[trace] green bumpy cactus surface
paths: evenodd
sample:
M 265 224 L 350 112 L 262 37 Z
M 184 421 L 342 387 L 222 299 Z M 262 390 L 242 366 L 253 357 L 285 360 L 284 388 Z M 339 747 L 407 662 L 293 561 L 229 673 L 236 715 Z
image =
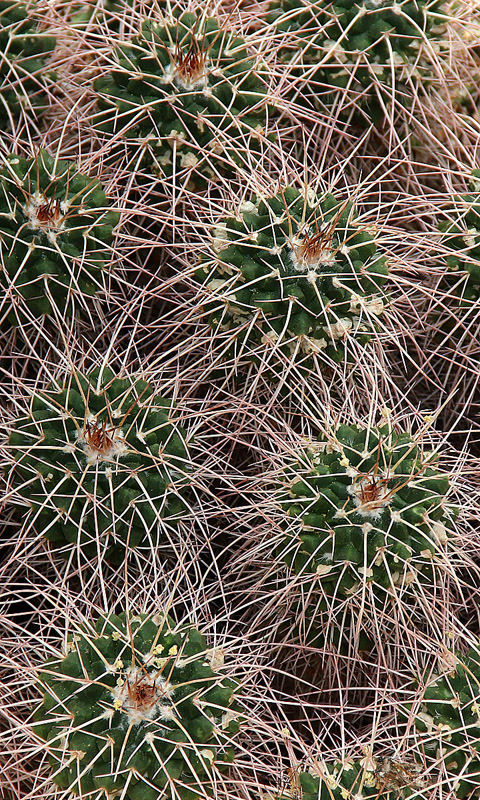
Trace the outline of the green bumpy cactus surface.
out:
M 275 196 L 244 203 L 238 216 L 225 219 L 215 229 L 211 248 L 202 257 L 196 276 L 213 296 L 206 309 L 212 328 L 238 329 L 238 340 L 251 346 L 274 345 L 290 356 L 302 358 L 307 365 L 312 355 L 323 352 L 336 362 L 343 360 L 345 339 L 350 335 L 362 344 L 370 340 L 377 316 L 383 312 L 384 296 L 381 291 L 387 275 L 386 260 L 378 252 L 374 237 L 359 225 L 350 203 L 342 203 L 330 194 L 308 201 L 292 186 Z
M 466 655 L 451 656 L 451 670 L 429 681 L 424 691 L 421 705 L 414 719 L 417 729 L 425 736 L 420 739 L 421 750 L 428 756 L 440 763 L 449 777 L 448 791 L 455 786 L 454 796 L 460 798 L 480 796 L 480 648 L 471 649 Z M 459 781 L 454 780 L 458 774 Z
M 101 0 L 88 0 L 75 4 L 71 9 L 70 22 L 75 29 L 89 29 L 97 25 L 101 26 L 111 32 L 118 34 L 125 26 L 133 30 L 138 20 L 138 15 L 153 8 L 156 12 L 160 9 L 165 10 L 168 0 L 152 0 L 146 3 L 142 0 Z
M 65 548 L 65 554 L 76 544 L 87 558 L 101 553 L 114 564 L 124 560 L 126 547 L 155 546 L 162 537 L 162 528 L 171 529 L 185 513 L 185 497 L 189 464 L 184 432 L 177 422 L 173 403 L 154 394 L 151 386 L 142 380 L 116 378 L 109 369 L 96 370 L 86 377 L 75 372 L 63 385 L 54 386 L 33 396 L 28 414 L 16 420 L 9 438 L 13 464 L 9 480 L 13 490 L 12 503 L 31 506 L 31 525 L 57 548 Z
M 290 779 L 293 797 L 298 796 L 305 800 L 361 800 L 366 797 L 374 797 L 380 800 L 395 800 L 415 794 L 425 785 L 420 765 L 399 759 L 381 758 L 375 759 L 371 757 L 359 761 L 331 764 L 306 772 L 300 772 Z M 285 795 L 281 794 L 278 800 L 284 800 Z
M 239 730 L 238 709 L 234 699 L 235 682 L 221 675 L 223 651 L 207 649 L 205 638 L 194 627 L 176 626 L 169 617 L 127 616 L 123 614 L 99 619 L 95 629 L 85 628 L 69 637 L 65 658 L 47 662 L 39 678 L 44 698 L 34 717 L 34 729 L 39 737 L 47 741 L 56 785 L 86 799 L 121 796 L 125 800 L 159 800 L 164 797 L 194 800 L 213 793 L 215 771 L 225 769 L 234 756 L 231 738 Z
M 106 76 L 96 81 L 101 111 L 96 124 L 100 131 L 119 134 L 129 143 L 146 148 L 147 161 L 153 160 L 153 169 L 165 175 L 195 169 L 198 177 L 228 169 L 240 142 L 245 148 L 251 136 L 256 137 L 263 132 L 266 116 L 265 89 L 256 72 L 243 40 L 230 31 L 220 28 L 218 21 L 189 13 L 169 18 L 161 25 L 148 20 L 143 23 L 141 33 L 129 43 L 117 48 L 114 53 L 115 65 Z
M 439 227 L 444 234 L 444 242 L 451 249 L 458 252 L 446 257 L 447 266 L 453 271 L 464 271 L 468 273 L 468 285 L 465 295 L 466 299 L 477 300 L 480 289 L 480 170 L 474 170 L 471 183 L 472 193 L 459 196 L 455 198 L 455 207 L 454 216 L 458 216 L 456 221 L 449 220 L 441 223 Z
M 281 0 L 274 3 L 268 19 L 280 33 L 285 32 L 291 38 L 291 45 L 285 48 L 285 57 L 290 60 L 289 51 L 294 56 L 295 64 L 301 63 L 308 76 L 306 87 L 319 92 L 324 102 L 332 102 L 336 96 L 330 89 L 346 90 L 355 96 L 355 103 L 359 103 L 370 118 L 377 122 L 384 117 L 381 100 L 388 103 L 394 86 L 397 97 L 403 101 L 406 87 L 411 82 L 424 83 L 433 70 L 421 53 L 428 49 L 427 39 L 433 40 L 438 31 L 438 13 L 442 5 L 441 0 L 396 3 L 391 0 L 366 0 L 361 5 L 353 0 L 310 2 L 306 0 Z M 320 64 L 319 69 L 312 72 L 311 65 Z
M 0 128 L 5 131 L 20 115 L 22 107 L 30 119 L 33 112 L 38 113 L 47 105 L 44 84 L 44 76 L 46 59 L 52 52 L 56 43 L 55 37 L 39 32 L 37 19 L 30 15 L 29 8 L 35 10 L 35 6 L 28 6 L 13 0 L 0 0 Z
M 0 286 L 5 294 L 0 309 L 3 318 L 14 325 L 19 317 L 12 309 L 13 304 L 21 313 L 22 305 L 35 317 L 51 313 L 54 304 L 61 315 L 72 314 L 76 306 L 76 301 L 84 295 L 93 295 L 98 287 L 98 277 L 109 257 L 108 245 L 112 242 L 112 231 L 118 220 L 118 214 L 108 208 L 108 202 L 99 181 L 80 173 L 74 163 L 58 160 L 41 150 L 36 158 L 24 159 L 13 155 L 8 158 L 0 174 Z
M 277 549 L 278 555 L 298 574 L 316 573 L 327 594 L 347 596 L 367 584 L 381 597 L 388 590 L 431 578 L 439 545 L 448 539 L 446 526 L 456 510 L 446 505 L 445 496 L 448 489 L 448 478 L 436 470 L 434 457 L 422 454 L 409 434 L 394 432 L 387 424 L 377 429 L 340 425 L 330 438 L 322 438 L 305 453 L 303 459 L 285 472 L 288 495 L 278 497 L 282 510 L 291 518 L 288 535 Z

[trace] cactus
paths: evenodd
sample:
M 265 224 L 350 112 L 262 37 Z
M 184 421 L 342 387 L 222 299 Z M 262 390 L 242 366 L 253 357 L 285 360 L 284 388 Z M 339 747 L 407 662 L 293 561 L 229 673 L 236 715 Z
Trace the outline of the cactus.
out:
M 347 761 L 343 763 L 326 764 L 321 767 L 317 766 L 308 771 L 294 773 L 291 779 L 292 789 L 290 796 L 298 796 L 306 800 L 344 800 L 368 797 L 374 797 L 380 800 L 395 800 L 415 794 L 425 786 L 425 780 L 421 773 L 422 769 L 420 765 L 409 761 L 398 759 L 368 757 L 359 761 Z M 286 796 L 282 795 L 281 800 Z
M 13 465 L 11 480 L 13 491 L 12 502 L 20 506 L 30 505 L 32 525 L 56 548 L 64 548 L 67 555 L 73 544 L 79 546 L 87 559 L 101 553 L 114 564 L 124 560 L 126 547 L 155 546 L 161 536 L 162 524 L 174 525 L 184 513 L 189 464 L 184 431 L 178 426 L 173 403 L 154 394 L 151 386 L 142 380 L 116 378 L 109 369 L 95 370 L 85 377 L 75 372 L 60 386 L 52 384 L 48 390 L 34 394 L 28 413 L 15 421 L 9 440 Z
M 445 234 L 444 239 L 446 245 L 455 252 L 446 256 L 446 262 L 449 269 L 455 272 L 461 270 L 468 273 L 468 283 L 466 299 L 477 300 L 480 287 L 480 170 L 473 170 L 471 183 L 472 193 L 459 196 L 455 198 L 455 212 L 458 216 L 457 221 L 445 221 L 439 224 L 439 229 Z
M 371 586 L 375 595 L 383 599 L 386 592 L 406 588 L 411 583 L 431 579 L 440 545 L 448 539 L 447 528 L 456 508 L 447 506 L 445 498 L 449 484 L 447 476 L 436 469 L 434 456 L 422 452 L 408 433 L 396 434 L 388 424 L 375 429 L 358 426 L 340 425 L 332 437 L 322 436 L 297 463 L 285 471 L 285 488 L 279 498 L 282 512 L 290 517 L 287 534 L 277 549 L 277 554 L 297 573 L 315 573 L 329 596 L 348 596 L 364 585 Z
M 384 297 L 380 290 L 386 280 L 387 270 L 385 258 L 378 254 L 374 237 L 359 225 L 350 203 L 342 203 L 329 193 L 318 200 L 308 200 L 291 186 L 274 196 L 244 203 L 238 216 L 225 219 L 215 229 L 211 247 L 202 257 L 196 275 L 213 297 L 206 308 L 212 328 L 238 329 L 238 339 L 253 346 L 274 343 L 288 356 L 302 356 L 307 365 L 312 355 L 324 351 L 329 358 L 338 362 L 344 358 L 344 340 L 350 333 L 361 345 L 369 341 L 376 318 L 384 310 Z
M 268 19 L 279 32 L 294 33 L 293 47 L 286 50 L 284 57 L 288 59 L 293 55 L 296 64 L 299 60 L 298 49 L 302 47 L 302 69 L 308 73 L 307 88 L 313 84 L 313 92 L 320 92 L 323 102 L 330 102 L 336 98 L 331 89 L 356 93 L 356 102 L 375 123 L 381 121 L 384 115 L 382 105 L 391 99 L 393 87 L 400 100 L 405 101 L 405 89 L 409 82 L 416 80 L 418 84 L 425 84 L 432 69 L 422 57 L 426 39 L 433 40 L 439 30 L 438 13 L 442 5 L 442 0 L 396 3 L 391 0 L 368 0 L 360 6 L 353 0 L 338 0 L 333 3 L 312 3 L 308 0 L 282 0 L 273 3 Z M 309 66 L 321 63 L 314 72 Z
M 86 627 L 69 636 L 65 658 L 45 663 L 39 678 L 44 698 L 34 717 L 34 729 L 40 738 L 47 740 L 54 783 L 84 798 L 121 796 L 125 800 L 157 800 L 163 796 L 191 800 L 213 793 L 215 770 L 224 770 L 235 754 L 230 738 L 239 730 L 238 709 L 234 699 L 235 682 L 222 676 L 218 671 L 223 663 L 222 651 L 207 649 L 205 638 L 193 627 L 175 626 L 170 617 L 122 614 L 99 618 L 94 630 Z
M 153 160 L 153 170 L 164 175 L 195 170 L 197 179 L 207 176 L 212 179 L 218 171 L 230 169 L 229 162 L 236 159 L 234 141 L 255 137 L 263 132 L 266 116 L 265 89 L 256 72 L 243 40 L 230 31 L 222 29 L 217 21 L 190 13 L 185 13 L 167 19 L 163 26 L 148 20 L 143 23 L 141 33 L 130 43 L 116 49 L 114 54 L 115 66 L 106 76 L 96 80 L 95 87 L 99 94 L 99 106 L 103 110 L 97 119 L 97 129 L 110 134 L 121 132 L 123 138 L 149 150 L 147 158 Z
M 0 129 L 4 131 L 20 116 L 23 107 L 30 118 L 33 113 L 40 113 L 46 104 L 44 75 L 46 58 L 52 53 L 56 43 L 55 37 L 39 32 L 36 20 L 31 17 L 28 6 L 13 0 L 0 0 L 0 51 L 2 55 L 0 62 Z
M 421 704 L 414 717 L 415 726 L 422 735 L 420 742 L 422 751 L 437 762 L 441 763 L 451 782 L 455 787 L 455 798 L 478 797 L 480 793 L 480 649 L 473 648 L 465 655 L 449 654 L 448 662 L 449 672 L 442 675 L 436 675 L 428 682 L 423 694 Z
M 0 274 L 0 286 L 5 294 L 1 315 L 14 325 L 19 319 L 13 307 L 24 305 L 32 315 L 39 316 L 51 313 L 54 305 L 62 316 L 73 314 L 77 298 L 94 294 L 98 287 L 98 277 L 109 254 L 108 247 L 112 239 L 112 230 L 118 221 L 118 214 L 109 209 L 105 195 L 98 181 L 80 173 L 76 165 L 70 162 L 57 160 L 44 151 L 40 151 L 37 157 L 29 159 L 9 156 L 0 175 L 0 239 L 2 270 Z

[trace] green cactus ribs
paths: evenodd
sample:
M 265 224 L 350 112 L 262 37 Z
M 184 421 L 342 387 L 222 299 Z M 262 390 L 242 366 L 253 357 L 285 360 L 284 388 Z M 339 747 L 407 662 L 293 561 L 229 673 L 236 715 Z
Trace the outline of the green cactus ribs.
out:
M 367 344 L 384 308 L 385 297 L 381 290 L 388 273 L 385 258 L 379 254 L 373 235 L 358 223 L 352 203 L 341 202 L 331 194 L 307 198 L 292 186 L 273 196 L 244 203 L 238 215 L 221 221 L 214 230 L 210 248 L 202 256 L 196 275 L 213 299 L 204 308 L 213 329 L 238 332 L 238 346 L 253 348 L 253 361 L 265 347 L 275 346 L 286 356 L 303 362 L 304 366 L 315 365 L 315 356 L 322 353 L 335 362 L 344 360 L 346 339 L 353 336 L 359 344 Z
M 378 800 L 396 800 L 418 794 L 418 790 L 426 788 L 427 781 L 423 773 L 422 767 L 409 759 L 368 756 L 359 761 L 346 761 L 341 763 L 317 765 L 308 771 L 294 772 L 289 776 L 290 788 L 289 795 L 277 794 L 278 800 L 283 800 L 287 797 L 301 797 L 305 800 L 356 800 L 359 798 L 374 797 Z M 268 798 L 273 800 L 273 795 L 268 794 Z
M 65 658 L 45 663 L 39 679 L 44 701 L 34 715 L 34 732 L 48 743 L 50 763 L 54 770 L 52 778 L 59 787 L 89 800 L 100 796 L 121 797 L 127 800 L 158 800 L 163 797 L 191 800 L 214 794 L 215 774 L 225 770 L 234 757 L 232 738 L 239 730 L 239 710 L 234 694 L 237 684 L 221 674 L 224 657 L 222 650 L 209 650 L 205 638 L 194 627 L 176 626 L 169 617 L 140 615 L 128 616 L 124 612 L 118 616 L 100 617 L 95 629 L 85 627 L 69 637 Z
M 433 454 L 423 453 L 408 433 L 395 433 L 388 424 L 375 429 L 359 426 L 340 425 L 331 436 L 322 436 L 306 450 L 301 460 L 285 471 L 284 486 L 289 491 L 278 497 L 283 517 L 280 523 L 288 532 L 277 547 L 277 555 L 298 574 L 315 574 L 327 595 L 347 597 L 369 586 L 381 603 L 407 590 L 410 594 L 419 581 L 430 582 L 441 550 L 448 541 L 448 527 L 455 514 L 455 507 L 447 504 L 448 477 L 437 469 Z
M 168 4 L 167 0 L 156 0 L 145 3 L 144 0 L 101 0 L 85 0 L 74 5 L 71 10 L 70 21 L 73 27 L 78 30 L 94 28 L 96 26 L 106 27 L 111 32 L 117 34 L 125 29 L 132 30 L 138 27 L 137 23 L 139 15 L 153 8 L 156 12 L 160 9 L 165 12 Z
M 340 96 L 347 92 L 363 110 L 365 117 L 378 124 L 384 118 L 384 108 L 394 96 L 399 102 L 408 104 L 412 97 L 412 86 L 424 86 L 432 74 L 432 60 L 428 55 L 428 49 L 439 49 L 441 0 L 413 2 L 398 2 L 390 0 L 366 0 L 360 4 L 352 0 L 340 0 L 333 2 L 309 2 L 305 0 L 287 0 L 274 4 L 269 18 L 278 30 L 291 35 L 293 48 L 286 47 L 284 58 L 302 66 L 307 78 L 305 91 L 313 91 L 324 104 L 337 103 Z M 354 107 L 342 101 L 346 111 Z M 319 65 L 318 70 L 312 69 L 315 64 Z
M 221 28 L 216 20 L 186 13 L 167 18 L 163 26 L 148 20 L 143 23 L 141 33 L 130 43 L 117 48 L 114 53 L 114 68 L 96 82 L 101 111 L 96 122 L 97 129 L 145 150 L 145 158 L 155 172 L 167 176 L 195 171 L 195 179 L 213 178 L 219 173 L 232 170 L 239 148 L 255 149 L 255 140 L 263 135 L 266 119 L 266 91 L 243 40 L 230 31 Z
M 445 664 L 442 674 L 434 676 L 427 682 L 420 706 L 415 706 L 415 725 L 418 731 L 417 742 L 425 756 L 434 762 L 442 764 L 442 772 L 446 773 L 448 780 L 447 791 L 455 790 L 455 798 L 478 797 L 480 793 L 480 648 L 478 644 L 465 655 L 450 653 L 445 659 Z M 411 720 L 410 708 L 406 713 Z
M 461 271 L 468 273 L 468 283 L 465 294 L 465 299 L 472 301 L 478 299 L 480 288 L 480 170 L 475 170 L 472 174 L 471 186 L 472 192 L 455 197 L 454 219 L 440 223 L 439 229 L 444 235 L 443 239 L 446 245 L 455 252 L 446 257 L 447 268 L 453 273 Z
M 175 527 L 186 512 L 186 496 L 190 464 L 185 442 L 186 434 L 179 425 L 173 402 L 155 395 L 150 385 L 141 379 L 115 377 L 109 369 L 95 370 L 86 377 L 74 372 L 62 386 L 54 386 L 33 396 L 28 414 L 16 420 L 9 438 L 13 466 L 10 477 L 14 504 L 32 507 L 28 522 L 67 557 L 74 545 L 88 559 L 100 554 L 112 563 L 122 563 L 127 547 L 153 547 Z
M 71 315 L 86 296 L 92 296 L 99 286 L 99 276 L 108 258 L 113 229 L 118 221 L 118 214 L 108 208 L 108 202 L 99 181 L 80 173 L 75 163 L 57 160 L 44 151 L 40 151 L 37 157 L 29 159 L 13 156 L 8 157 L 0 174 L 0 250 L 1 254 L 0 283 L 4 296 L 1 306 L 2 318 L 14 325 L 22 318 L 22 308 L 32 316 L 36 317 L 52 313 L 53 306 L 62 315 Z
M 42 13 L 37 10 L 37 20 L 34 16 L 36 5 L 24 4 L 11 0 L 0 0 L 0 51 L 2 55 L 0 62 L 0 124 L 2 131 L 11 128 L 20 115 L 23 109 L 29 117 L 40 112 L 48 105 L 45 93 L 46 83 L 46 61 L 53 51 L 56 43 L 56 38 L 38 29 L 38 20 Z

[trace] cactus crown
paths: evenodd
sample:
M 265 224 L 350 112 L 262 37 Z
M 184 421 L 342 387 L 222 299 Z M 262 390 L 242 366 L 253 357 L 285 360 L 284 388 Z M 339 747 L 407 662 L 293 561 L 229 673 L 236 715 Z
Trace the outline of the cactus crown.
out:
M 46 99 L 42 89 L 42 71 L 45 67 L 45 61 L 54 49 L 56 42 L 55 37 L 41 33 L 37 28 L 37 22 L 30 14 L 28 6 L 13 0 L 0 0 L 0 51 L 2 55 L 0 62 L 0 126 L 3 131 L 10 126 L 12 121 L 20 115 L 23 106 L 30 117 L 33 112 L 40 112 L 46 104 Z
M 96 82 L 100 106 L 103 110 L 98 119 L 98 128 L 103 131 L 121 130 L 128 140 L 148 143 L 155 167 L 164 174 L 171 175 L 173 170 L 194 169 L 211 177 L 216 173 L 210 162 L 212 156 L 221 157 L 220 167 L 226 169 L 226 160 L 235 158 L 233 141 L 240 136 L 256 135 L 263 130 L 266 112 L 265 89 L 247 52 L 244 40 L 227 30 L 220 28 L 217 21 L 190 13 L 185 13 L 165 20 L 163 26 L 148 20 L 143 23 L 141 33 L 130 43 L 115 50 L 116 66 L 109 74 Z
M 454 255 L 447 255 L 446 261 L 449 268 L 453 271 L 463 270 L 468 273 L 468 279 L 470 299 L 477 299 L 480 286 L 480 170 L 475 170 L 472 174 L 471 187 L 472 193 L 459 196 L 455 198 L 455 212 L 458 216 L 456 221 L 441 222 L 439 229 L 445 233 L 445 240 L 449 248 L 459 252 Z
M 5 302 L 23 302 L 34 316 L 51 313 L 53 303 L 63 315 L 72 313 L 76 296 L 84 294 L 93 295 L 98 285 L 98 276 L 108 256 L 108 246 L 111 242 L 113 227 L 118 223 L 118 214 L 109 209 L 107 200 L 99 181 L 80 174 L 75 164 L 57 160 L 43 150 L 36 158 L 28 159 L 10 155 L 0 175 L 0 244 L 2 259 L 1 285 L 8 294 Z M 17 316 L 7 307 L 8 320 L 14 324 L 17 320 Z
M 282 510 L 293 520 L 288 523 L 289 533 L 278 548 L 280 557 L 298 573 L 316 573 L 328 594 L 349 595 L 366 583 L 382 598 L 385 590 L 404 588 L 432 572 L 440 545 L 447 540 L 446 525 L 455 510 L 446 507 L 445 498 L 448 488 L 448 478 L 436 470 L 434 458 L 421 453 L 415 441 L 407 433 L 397 434 L 387 424 L 377 429 L 340 425 L 332 437 L 319 437 L 319 443 L 306 452 L 302 460 L 285 471 L 285 488 L 279 498 Z
M 390 0 L 366 0 L 360 5 L 354 0 L 339 0 L 328 5 L 302 0 L 282 0 L 273 3 L 268 19 L 279 31 L 295 34 L 291 51 L 298 63 L 298 48 L 302 47 L 303 65 L 310 65 L 322 61 L 322 66 L 313 74 L 309 71 L 308 84 L 323 83 L 323 100 L 329 102 L 329 88 L 347 89 L 359 93 L 357 101 L 375 122 L 383 117 L 382 105 L 377 98 L 378 93 L 388 102 L 394 76 L 396 91 L 401 100 L 407 84 L 417 76 L 423 84 L 431 69 L 421 57 L 426 37 L 432 39 L 439 28 L 435 24 L 442 0 L 395 3 Z M 286 48 L 285 57 L 289 58 L 290 48 Z
M 455 797 L 461 798 L 478 796 L 479 786 L 479 768 L 478 747 L 480 739 L 480 650 L 478 646 L 464 655 L 449 654 L 448 672 L 430 679 L 424 691 L 421 704 L 415 716 L 415 726 L 425 736 L 421 738 L 422 751 L 437 763 L 441 762 L 450 778 L 459 775 L 459 780 L 455 782 Z
M 189 459 L 184 441 L 185 434 L 175 419 L 173 403 L 154 394 L 150 385 L 142 380 L 116 378 L 110 370 L 95 370 L 86 377 L 75 373 L 61 388 L 55 387 L 34 396 L 29 414 L 16 420 L 9 441 L 14 463 L 11 479 L 14 492 L 12 502 L 31 506 L 33 518 L 32 523 L 55 547 L 68 549 L 77 544 L 88 559 L 102 552 L 109 561 L 119 563 L 124 559 L 126 546 L 155 545 L 161 537 L 162 524 L 176 524 L 185 510 L 184 496 L 188 482 Z
M 307 772 L 291 771 L 289 780 L 291 787 L 289 795 L 281 795 L 278 800 L 286 800 L 287 796 L 300 797 L 304 800 L 356 800 L 367 797 L 374 797 L 380 800 L 398 800 L 398 798 L 407 797 L 425 786 L 426 782 L 420 765 L 407 760 L 380 757 L 374 758 L 370 756 L 358 761 L 352 761 L 324 765 L 321 769 L 316 767 Z
M 223 663 L 223 652 L 209 650 L 204 637 L 194 627 L 176 626 L 168 616 L 127 615 L 123 613 L 99 618 L 94 631 L 86 627 L 68 637 L 66 657 L 46 663 L 39 677 L 43 700 L 34 717 L 37 736 L 48 741 L 51 765 L 55 768 L 53 779 L 58 786 L 84 798 L 96 797 L 102 789 L 108 797 L 122 794 L 125 800 L 156 800 L 160 797 L 177 797 L 188 800 L 212 793 L 215 770 L 224 769 L 235 754 L 229 740 L 239 729 L 239 710 L 234 700 L 235 683 L 217 672 Z
M 238 328 L 240 339 L 247 337 L 250 345 L 276 342 L 285 353 L 309 357 L 324 350 L 330 358 L 340 361 L 344 354 L 343 342 L 350 332 L 362 344 L 370 338 L 374 319 L 383 311 L 382 287 L 388 274 L 385 258 L 378 254 L 374 237 L 355 222 L 356 216 L 350 203 L 342 203 L 330 194 L 308 200 L 291 186 L 275 196 L 244 203 L 238 217 L 228 218 L 215 227 L 211 249 L 202 258 L 196 274 L 215 298 L 208 307 L 210 325 L 227 329 Z

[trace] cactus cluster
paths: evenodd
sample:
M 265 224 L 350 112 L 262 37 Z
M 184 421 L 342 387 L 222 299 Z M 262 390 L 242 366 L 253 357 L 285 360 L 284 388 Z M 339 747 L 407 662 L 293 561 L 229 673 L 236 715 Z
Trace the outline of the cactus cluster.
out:
M 334 361 L 341 361 L 345 356 L 344 342 L 350 334 L 361 344 L 368 342 L 375 328 L 376 318 L 383 313 L 385 298 L 382 288 L 388 273 L 385 257 L 379 253 L 373 235 L 360 225 L 350 202 L 342 202 L 331 194 L 308 198 L 292 186 L 274 196 L 259 198 L 243 204 L 237 217 L 229 217 L 219 222 L 214 230 L 210 249 L 202 255 L 196 275 L 212 298 L 205 310 L 214 329 L 238 331 L 238 341 L 252 348 L 275 345 L 289 356 L 302 358 L 307 364 L 314 355 L 323 352 Z
M 74 314 L 75 308 L 84 301 L 84 297 L 93 295 L 100 286 L 99 274 L 110 257 L 109 249 L 113 230 L 118 221 L 118 214 L 109 208 L 107 199 L 98 180 L 82 174 L 74 163 L 60 160 L 41 150 L 36 157 L 27 159 L 12 155 L 7 158 L 0 174 L 0 286 L 4 293 L 1 309 L 3 320 L 15 325 L 22 316 L 22 308 L 33 317 L 51 314 L 54 308 L 61 316 Z
M 102 554 L 113 563 L 121 563 L 125 557 L 125 549 L 157 544 L 168 528 L 177 523 L 186 509 L 185 495 L 189 481 L 188 473 L 190 465 L 184 432 L 171 401 L 155 395 L 151 386 L 142 379 L 115 377 L 109 369 L 96 369 L 87 375 L 73 373 L 62 386 L 52 385 L 48 390 L 34 394 L 27 414 L 15 420 L 9 438 L 13 467 L 9 480 L 12 487 L 12 502 L 23 507 L 30 506 L 29 521 L 53 546 L 68 554 L 72 547 L 79 547 L 86 558 Z
M 420 707 L 416 707 L 414 721 L 416 727 L 421 735 L 421 746 L 427 756 L 444 769 L 457 798 L 478 797 L 480 782 L 480 651 L 477 645 L 465 655 L 450 653 L 448 666 L 441 675 L 436 675 L 426 682 L 426 687 L 423 692 Z
M 97 119 L 97 129 L 124 139 L 145 149 L 145 158 L 161 176 L 195 171 L 197 180 L 231 171 L 233 161 L 237 160 L 235 141 L 241 142 L 244 148 L 264 134 L 266 115 L 266 90 L 247 51 L 244 40 L 231 31 L 221 27 L 215 19 L 190 13 L 165 18 L 164 25 L 147 20 L 143 23 L 140 34 L 127 44 L 117 48 L 114 53 L 114 64 L 107 75 L 98 79 L 95 84 L 102 110 Z
M 330 438 L 322 436 L 303 455 L 302 460 L 285 470 L 283 494 L 279 497 L 282 512 L 289 516 L 288 532 L 277 548 L 277 553 L 297 574 L 317 574 L 328 596 L 348 596 L 367 584 L 383 599 L 385 591 L 405 590 L 411 583 L 431 580 L 437 557 L 448 539 L 448 528 L 454 513 L 447 505 L 448 477 L 436 468 L 434 454 L 423 453 L 409 434 L 396 432 L 388 425 L 377 428 L 340 425 Z
M 55 48 L 56 40 L 54 36 L 39 29 L 40 11 L 35 15 L 35 7 L 12 0 L 1 0 L 0 5 L 0 92 L 0 130 L 5 130 L 14 126 L 23 109 L 28 116 L 39 113 L 47 106 L 45 90 L 46 86 L 45 76 L 47 60 Z
M 367 800 L 480 800 L 480 423 L 480 147 L 477 80 L 480 39 L 479 2 L 430 0 L 74 0 L 0 0 L 0 679 L 0 798 L 7 800 Z
M 47 661 L 38 677 L 44 700 L 34 715 L 34 728 L 38 737 L 47 740 L 54 783 L 81 798 L 122 796 L 126 800 L 155 800 L 164 797 L 192 800 L 213 794 L 216 773 L 233 759 L 231 737 L 239 728 L 239 710 L 234 698 L 235 683 L 221 674 L 222 653 L 208 648 L 204 637 L 194 627 L 176 626 L 168 616 L 129 615 L 124 613 L 100 618 L 94 629 L 85 628 L 69 636 L 65 658 Z
M 438 16 L 442 6 L 441 0 L 397 3 L 390 0 L 368 0 L 360 5 L 352 0 L 338 0 L 330 4 L 306 0 L 282 0 L 273 3 L 268 20 L 280 33 L 285 32 L 293 36 L 291 48 L 287 47 L 285 58 L 298 65 L 300 46 L 302 68 L 308 77 L 304 82 L 306 91 L 313 92 L 326 104 L 338 101 L 338 90 L 347 91 L 355 97 L 355 102 L 375 123 L 383 118 L 385 105 L 394 93 L 403 101 L 411 94 L 411 83 L 425 84 L 432 69 L 423 53 L 435 45 L 434 40 L 440 26 Z M 314 64 L 320 65 L 312 71 Z M 350 115 L 353 107 L 349 104 Z

